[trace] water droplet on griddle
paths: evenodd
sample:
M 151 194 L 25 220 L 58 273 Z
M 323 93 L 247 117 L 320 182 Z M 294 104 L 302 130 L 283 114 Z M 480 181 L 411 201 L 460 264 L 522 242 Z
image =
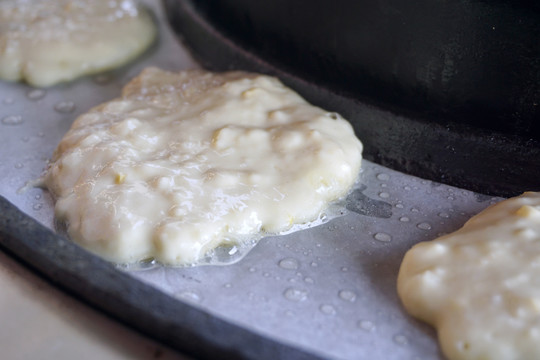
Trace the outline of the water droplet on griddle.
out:
M 368 320 L 360 320 L 358 323 L 358 327 L 362 329 L 367 331 L 371 331 L 373 330 L 375 326 L 373 322 Z
M 423 222 L 418 224 L 417 223 L 417 227 L 420 229 L 425 230 L 430 230 L 432 228 L 430 224 L 425 222 Z
M 62 113 L 70 113 L 74 111 L 75 110 L 75 106 L 74 102 L 70 101 L 62 101 L 58 103 L 57 103 L 54 108 L 57 112 Z
M 336 314 L 336 310 L 333 305 L 327 304 L 322 304 L 319 308 L 319 310 L 323 313 L 327 315 L 334 315 Z
M 287 288 L 284 292 L 283 294 L 286 299 L 297 302 L 304 301 L 307 299 L 308 293 L 306 290 L 304 290 L 293 288 Z
M 353 302 L 356 300 L 356 293 L 352 291 L 348 290 L 340 290 L 338 294 L 339 298 L 346 301 Z
M 19 125 L 23 123 L 23 119 L 22 116 L 18 115 L 9 115 L 2 118 L 2 124 L 10 126 L 14 126 Z
M 182 299 L 192 302 L 196 302 L 197 303 L 201 302 L 202 298 L 200 295 L 195 292 L 191 291 L 182 291 L 178 293 L 176 293 L 176 297 Z
M 392 239 L 391 235 L 387 234 L 388 233 L 379 232 L 374 235 L 374 239 L 381 242 L 390 242 Z
M 404 216 L 403 216 L 399 218 L 399 221 L 404 222 L 409 222 L 410 220 L 408 217 Z
M 377 175 L 377 179 L 383 181 L 388 181 L 390 178 L 390 176 L 384 173 L 381 173 Z
M 279 266 L 284 269 L 290 270 L 294 270 L 298 269 L 299 265 L 298 261 L 296 259 L 290 258 L 284 258 L 286 259 L 282 259 L 279 263 Z
M 27 98 L 33 101 L 36 101 L 41 99 L 46 95 L 46 91 L 42 89 L 33 89 L 29 91 L 28 91 L 26 95 L 27 95 Z
M 399 334 L 395 336 L 394 335 L 394 339 L 393 337 L 394 342 L 400 345 L 407 345 L 408 343 L 408 338 L 406 336 Z

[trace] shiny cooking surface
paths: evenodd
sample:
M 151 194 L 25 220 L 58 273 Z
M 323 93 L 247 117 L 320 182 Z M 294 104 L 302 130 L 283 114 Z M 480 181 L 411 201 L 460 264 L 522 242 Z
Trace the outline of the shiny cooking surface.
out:
M 459 228 L 469 217 L 498 199 L 405 175 L 366 161 L 357 188 L 349 197 L 342 216 L 308 230 L 287 235 L 263 239 L 246 257 L 233 265 L 180 268 L 157 267 L 149 270 L 129 271 L 132 276 L 178 298 L 212 314 L 281 342 L 292 344 L 313 353 L 332 358 L 413 359 L 440 357 L 434 331 L 406 315 L 399 303 L 395 288 L 396 278 L 402 256 L 417 241 L 429 240 Z M 160 40 L 144 57 L 117 71 L 84 79 L 45 90 L 37 90 L 21 84 L 0 82 L 0 193 L 21 209 L 48 227 L 53 228 L 52 200 L 47 192 L 33 187 L 19 191 L 26 183 L 39 177 L 56 145 L 77 115 L 100 103 L 118 95 L 122 86 L 146 66 L 153 65 L 174 71 L 198 66 L 169 30 L 156 2 L 148 1 L 160 22 Z

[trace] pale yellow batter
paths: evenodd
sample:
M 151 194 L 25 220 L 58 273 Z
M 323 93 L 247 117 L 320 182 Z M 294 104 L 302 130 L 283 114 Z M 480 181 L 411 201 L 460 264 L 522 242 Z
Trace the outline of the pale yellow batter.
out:
M 70 80 L 83 75 L 94 73 L 123 65 L 144 51 L 155 38 L 156 28 L 148 12 L 137 5 L 134 0 L 0 0 L 0 79 L 11 81 L 25 81 L 34 86 L 43 87 Z
M 242 244 L 268 233 L 274 234 L 316 219 L 329 203 L 345 195 L 357 178 L 360 168 L 362 146 L 349 123 L 338 115 L 312 106 L 273 77 L 239 72 L 217 74 L 201 71 L 171 73 L 150 67 L 125 87 L 122 97 L 97 107 L 77 119 L 56 150 L 46 177 L 46 185 L 57 198 L 56 217 L 67 222 L 69 235 L 78 243 L 114 262 L 129 263 L 151 257 L 164 264 L 192 264 L 220 244 Z
M 418 243 L 405 256 L 398 276 L 398 292 L 406 309 L 414 316 L 436 326 L 443 353 L 450 359 L 499 359 L 503 360 L 540 359 L 540 193 L 529 192 L 518 197 L 509 199 L 490 207 L 468 221 L 460 230 L 430 242 Z

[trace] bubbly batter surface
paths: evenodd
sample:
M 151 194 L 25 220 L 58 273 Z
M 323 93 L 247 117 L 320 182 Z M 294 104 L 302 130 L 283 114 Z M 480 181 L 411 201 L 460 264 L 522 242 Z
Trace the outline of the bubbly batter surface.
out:
M 57 218 L 66 222 L 69 235 L 78 243 L 114 262 L 131 263 L 149 257 L 166 264 L 194 264 L 219 244 L 242 244 L 269 233 L 279 233 L 299 224 L 316 220 L 329 203 L 345 195 L 357 178 L 360 168 L 362 146 L 349 123 L 338 115 L 312 106 L 273 77 L 239 72 L 217 74 L 201 71 L 172 73 L 149 67 L 125 87 L 121 97 L 97 107 L 76 120 L 57 148 L 46 176 L 46 184 L 57 199 L 55 210 Z
M 414 316 L 431 324 L 437 328 L 440 343 L 444 353 L 450 359 L 540 359 L 540 193 L 527 192 L 520 196 L 506 200 L 490 207 L 468 221 L 460 230 L 430 242 L 419 243 L 406 254 L 400 269 L 398 280 L 398 292 L 406 309 Z
M 82 75 L 94 73 L 122 65 L 137 56 L 150 45 L 156 34 L 155 26 L 149 14 L 132 0 L 1 0 L 0 5 L 0 79 L 11 81 L 23 80 L 34 86 L 42 87 L 73 79 Z

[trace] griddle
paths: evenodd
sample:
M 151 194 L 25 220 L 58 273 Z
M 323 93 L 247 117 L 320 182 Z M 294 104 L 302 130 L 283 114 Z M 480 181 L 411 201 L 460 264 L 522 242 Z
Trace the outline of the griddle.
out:
M 500 198 L 401 173 L 370 161 L 364 161 L 358 183 L 347 199 L 335 207 L 338 216 L 320 225 L 299 232 L 265 238 L 242 259 L 232 265 L 173 268 L 157 266 L 135 269 L 112 265 L 89 253 L 55 232 L 52 200 L 48 192 L 30 185 L 39 178 L 57 144 L 77 116 L 96 105 L 119 95 L 121 87 L 147 66 L 154 65 L 171 71 L 199 67 L 186 48 L 171 31 L 159 3 L 148 0 L 147 4 L 154 12 L 160 28 L 159 40 L 143 57 L 120 69 L 42 90 L 32 88 L 24 84 L 0 82 L 0 201 L 0 248 L 74 296 L 144 333 L 196 358 L 297 359 L 317 358 L 348 359 L 396 359 L 441 358 L 434 330 L 408 316 L 401 306 L 395 290 L 397 272 L 404 253 L 414 244 L 456 230 L 469 218 Z M 365 110 L 391 114 L 366 104 Z M 191 6 L 189 2 L 172 4 Z M 331 94 L 323 88 L 319 94 Z

